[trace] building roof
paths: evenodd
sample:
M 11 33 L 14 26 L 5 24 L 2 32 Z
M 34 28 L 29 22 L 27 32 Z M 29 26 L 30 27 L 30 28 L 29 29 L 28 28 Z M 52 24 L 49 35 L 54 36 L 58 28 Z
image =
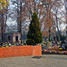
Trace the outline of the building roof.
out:
M 8 34 L 19 33 L 18 31 L 8 31 L 10 32 L 6 32 L 3 34 Z

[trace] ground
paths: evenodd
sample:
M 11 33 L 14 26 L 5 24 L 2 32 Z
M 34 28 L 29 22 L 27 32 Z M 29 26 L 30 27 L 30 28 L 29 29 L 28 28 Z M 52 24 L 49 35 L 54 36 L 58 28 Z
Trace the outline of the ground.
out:
M 16 57 L 4 58 L 0 58 L 0 67 L 67 67 L 67 55 L 63 55 L 51 54 L 43 54 L 41 58 L 30 56 L 26 56 Z

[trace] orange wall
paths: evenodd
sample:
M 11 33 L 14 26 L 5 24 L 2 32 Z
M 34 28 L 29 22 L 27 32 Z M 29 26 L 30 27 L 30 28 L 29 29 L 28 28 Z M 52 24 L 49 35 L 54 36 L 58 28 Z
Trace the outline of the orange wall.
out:
M 41 45 L 36 45 L 38 46 L 34 46 L 33 49 L 33 56 L 42 56 L 41 47 Z
M 6 47 L 0 48 L 0 58 L 9 57 L 24 56 L 42 56 L 41 49 L 41 45 L 36 45 L 38 46 L 20 46 L 10 47 Z

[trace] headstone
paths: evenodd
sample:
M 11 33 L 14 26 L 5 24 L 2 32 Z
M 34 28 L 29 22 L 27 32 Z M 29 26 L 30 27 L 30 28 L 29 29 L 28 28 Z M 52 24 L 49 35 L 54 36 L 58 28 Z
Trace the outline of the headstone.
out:
M 9 48 L 11 45 L 11 43 L 9 43 Z

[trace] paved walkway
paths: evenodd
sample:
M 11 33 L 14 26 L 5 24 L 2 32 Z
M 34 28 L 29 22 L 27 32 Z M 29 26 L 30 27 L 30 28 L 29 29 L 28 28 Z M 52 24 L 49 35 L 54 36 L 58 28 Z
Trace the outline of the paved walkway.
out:
M 42 58 L 35 57 L 29 56 L 16 57 L 4 58 L 0 58 L 0 67 L 67 67 L 67 55 L 54 55 L 50 54 L 52 55 L 46 54 L 45 53 L 42 57 Z

